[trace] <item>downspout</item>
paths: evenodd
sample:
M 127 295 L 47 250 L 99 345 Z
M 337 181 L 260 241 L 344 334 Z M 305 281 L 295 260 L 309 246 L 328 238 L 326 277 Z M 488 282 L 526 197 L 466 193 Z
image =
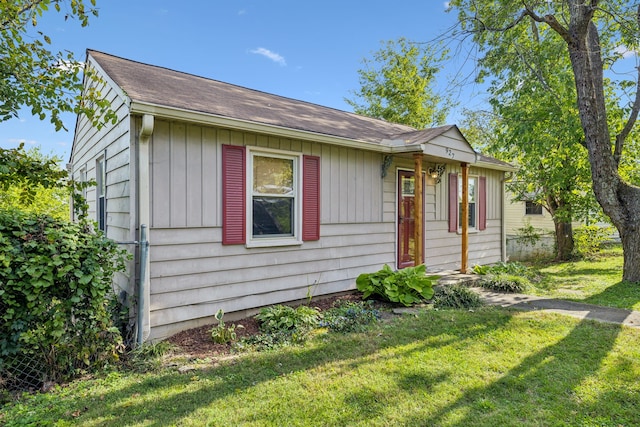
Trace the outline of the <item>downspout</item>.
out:
M 150 311 L 149 307 L 150 295 L 150 259 L 148 255 L 148 247 L 147 228 L 150 223 L 150 187 L 149 162 L 150 142 L 154 127 L 154 116 L 145 113 L 142 118 L 142 123 L 139 134 L 138 155 L 138 226 L 140 230 L 140 272 L 138 289 L 137 336 L 137 345 L 140 346 L 150 336 Z

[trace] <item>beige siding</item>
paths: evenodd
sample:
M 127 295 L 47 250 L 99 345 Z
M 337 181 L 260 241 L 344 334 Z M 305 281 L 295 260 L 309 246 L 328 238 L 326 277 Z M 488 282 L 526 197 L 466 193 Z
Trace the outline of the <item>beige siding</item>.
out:
M 135 227 L 133 226 L 131 176 L 131 124 L 127 109 L 123 99 L 114 88 L 108 85 L 103 91 L 107 98 L 111 100 L 112 106 L 118 117 L 117 124 L 99 129 L 91 125 L 85 116 L 80 116 L 77 121 L 71 158 L 71 162 L 73 166 L 72 174 L 77 180 L 80 176 L 80 171 L 85 169 L 87 180 L 96 179 L 96 160 L 104 155 L 106 171 L 106 182 L 107 236 L 116 241 L 130 241 L 135 239 Z M 130 294 L 133 292 L 132 261 L 128 274 L 121 274 L 116 277 L 116 285 Z M 89 215 L 90 219 L 96 219 L 96 190 L 94 186 L 86 191 L 89 208 Z M 127 248 L 133 250 L 132 246 Z
M 157 120 L 154 129 L 150 163 L 152 192 L 151 196 L 152 212 L 152 228 L 221 226 L 220 187 L 219 183 L 221 170 L 220 151 L 223 144 L 254 146 L 321 156 L 322 173 L 321 188 L 321 224 L 382 222 L 382 180 L 379 174 L 382 158 L 380 154 L 332 146 L 327 146 L 283 138 L 270 137 L 221 129 L 209 128 Z
M 506 229 L 508 235 L 514 235 L 518 234 L 518 229 L 526 226 L 529 224 L 535 228 L 549 232 L 554 232 L 554 226 L 553 221 L 549 213 L 544 208 L 542 211 L 542 215 L 526 215 L 525 202 L 512 200 L 511 194 L 507 192 L 505 209 Z
M 430 176 L 425 178 L 425 188 L 424 208 L 425 216 L 425 263 L 428 269 L 434 271 L 445 269 L 459 269 L 461 262 L 461 237 L 459 233 L 449 233 L 448 228 L 448 173 L 462 173 L 459 164 L 448 164 L 440 183 L 436 183 Z M 501 180 L 503 176 L 503 172 L 470 167 L 470 175 L 479 176 L 485 176 L 487 180 L 487 229 L 469 233 L 469 265 L 494 263 L 502 260 L 502 230 L 501 223 L 502 201 L 501 191 L 502 185 Z M 385 220 L 393 221 L 395 228 L 397 212 L 396 200 L 397 196 L 397 170 L 402 169 L 413 170 L 413 163 L 411 159 L 404 159 L 398 158 L 395 162 L 385 180 L 384 189 Z M 425 171 L 429 164 L 424 164 Z
M 176 331 L 207 321 L 220 307 L 227 312 L 240 312 L 256 307 L 303 298 L 310 292 L 320 295 L 354 288 L 357 275 L 363 272 L 378 270 L 384 263 L 395 264 L 395 224 L 383 222 L 383 191 L 383 181 L 380 175 L 381 155 L 374 153 L 283 138 L 156 120 L 151 146 L 150 166 L 151 182 L 151 314 L 152 338 L 159 338 Z M 242 245 L 221 245 L 221 148 L 223 144 L 244 145 L 321 156 L 321 239 L 316 242 L 306 242 L 300 246 L 249 249 Z
M 242 245 L 222 246 L 220 228 L 187 228 L 153 229 L 151 233 L 151 313 L 152 339 L 162 338 L 187 327 L 213 321 L 211 317 L 219 308 L 229 313 L 279 303 L 353 289 L 358 274 L 378 270 L 385 263 L 392 263 L 395 255 L 394 227 L 390 224 L 371 223 L 367 224 L 323 225 L 321 239 L 316 242 L 306 242 L 300 247 L 258 248 L 248 249 Z

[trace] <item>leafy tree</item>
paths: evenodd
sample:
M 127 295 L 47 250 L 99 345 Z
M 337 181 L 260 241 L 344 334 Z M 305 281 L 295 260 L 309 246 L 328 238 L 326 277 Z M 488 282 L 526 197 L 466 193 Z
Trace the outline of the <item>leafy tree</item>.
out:
M 80 182 L 69 179 L 67 171 L 60 168 L 57 157 L 44 156 L 37 150 L 26 151 L 23 143 L 19 147 L 11 149 L 0 148 L 0 208 L 15 208 L 28 212 L 51 215 L 59 219 L 68 219 L 67 201 L 72 198 L 74 212 L 78 219 L 83 219 L 87 217 L 88 206 L 82 194 L 83 190 L 95 184 L 95 180 Z M 45 206 L 46 201 L 49 205 Z
M 52 7 L 56 12 L 64 14 L 65 20 L 77 19 L 83 27 L 88 25 L 90 16 L 98 16 L 94 0 L 90 0 L 90 7 L 85 0 L 15 0 L 0 2 L 0 122 L 16 117 L 21 107 L 27 107 L 43 121 L 48 115 L 56 130 L 64 128 L 61 116 L 64 112 L 82 113 L 87 115 L 97 127 L 103 120 L 115 120 L 115 114 L 110 108 L 109 102 L 100 95 L 101 84 L 99 78 L 89 70 L 85 70 L 84 77 L 93 83 L 83 91 L 83 83 L 82 79 L 83 63 L 76 60 L 71 52 L 54 52 L 50 50 L 51 39 L 48 35 L 36 30 L 38 20 Z
M 587 152 L 581 144 L 584 138 L 575 101 L 575 85 L 568 57 L 563 54 L 564 45 L 559 37 L 548 28 L 540 28 L 534 23 L 514 30 L 503 38 L 500 46 L 490 51 L 479 61 L 481 79 L 485 74 L 494 76 L 489 85 L 490 101 L 494 115 L 490 123 L 490 137 L 483 150 L 498 158 L 519 165 L 519 170 L 507 185 L 517 200 L 529 200 L 543 206 L 550 214 L 555 225 L 556 253 L 558 259 L 567 260 L 573 255 L 573 239 L 572 220 L 587 219 L 599 210 L 591 189 L 591 180 Z
M 25 151 L 23 144 L 17 149 L 0 149 L 0 209 L 16 208 L 26 212 L 46 214 L 57 219 L 69 219 L 69 191 L 60 185 L 67 174 L 59 166 L 61 159 L 57 157 L 42 154 L 39 148 L 35 147 Z
M 451 7 L 458 10 L 458 18 L 463 31 L 471 35 L 483 54 L 503 46 L 503 40 L 525 26 L 535 25 L 550 29 L 562 39 L 565 49 L 563 55 L 568 55 L 575 83 L 577 106 L 584 138 L 581 142 L 588 152 L 594 195 L 619 232 L 624 250 L 623 280 L 640 282 L 640 217 L 637 213 L 640 209 L 640 189 L 627 180 L 629 175 L 621 172 L 627 161 L 628 149 L 625 145 L 629 139 L 640 109 L 640 79 L 636 79 L 632 86 L 635 92 L 632 102 L 626 103 L 620 98 L 616 109 L 608 100 L 605 71 L 620 58 L 619 50 L 622 45 L 632 50 L 638 48 L 639 34 L 639 11 L 627 1 L 619 0 L 604 2 L 597 0 L 524 0 L 517 2 L 505 0 L 451 0 Z M 539 56 L 538 61 L 547 62 L 551 58 Z M 631 85 L 627 82 L 621 82 L 625 89 Z
M 450 106 L 447 98 L 433 93 L 433 86 L 441 64 L 447 58 L 447 51 L 434 46 L 417 44 L 401 38 L 396 41 L 387 41 L 380 50 L 374 53 L 372 59 L 363 59 L 364 68 L 358 71 L 361 88 L 353 93 L 356 98 L 344 100 L 353 108 L 356 113 L 382 119 L 390 122 L 404 124 L 420 129 L 444 123 Z

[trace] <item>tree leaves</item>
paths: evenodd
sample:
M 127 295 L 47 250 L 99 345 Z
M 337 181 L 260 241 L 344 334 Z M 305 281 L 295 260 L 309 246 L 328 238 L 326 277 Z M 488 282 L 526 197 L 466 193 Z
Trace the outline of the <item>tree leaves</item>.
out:
M 86 8 L 83 0 L 63 0 L 41 1 L 18 0 L 9 2 L 0 2 L 0 100 L 0 122 L 17 116 L 21 107 L 28 107 L 32 113 L 42 119 L 49 118 L 56 130 L 64 129 L 62 114 L 69 112 L 87 115 L 98 128 L 105 123 L 113 120 L 114 116 L 108 101 L 99 96 L 99 91 L 90 90 L 83 94 L 83 74 L 84 64 L 75 58 L 72 52 L 54 52 L 49 50 L 52 41 L 50 36 L 38 31 L 33 35 L 30 27 L 37 27 L 38 17 L 48 10 L 48 4 L 53 3 L 55 12 L 65 13 L 65 17 L 79 20 L 82 26 L 88 25 L 89 15 L 98 16 L 95 1 L 91 1 L 92 7 Z M 84 73 L 84 77 L 97 88 L 104 83 L 93 73 Z
M 373 59 L 363 59 L 364 68 L 359 71 L 361 88 L 353 93 L 356 98 L 344 100 L 353 107 L 356 113 L 382 119 L 394 123 L 399 123 L 422 129 L 443 123 L 451 106 L 449 98 L 445 95 L 440 95 L 433 92 L 437 74 L 441 63 L 446 59 L 448 52 L 438 46 L 424 45 L 410 42 L 403 37 L 395 41 L 389 41 L 378 51 L 373 54 Z

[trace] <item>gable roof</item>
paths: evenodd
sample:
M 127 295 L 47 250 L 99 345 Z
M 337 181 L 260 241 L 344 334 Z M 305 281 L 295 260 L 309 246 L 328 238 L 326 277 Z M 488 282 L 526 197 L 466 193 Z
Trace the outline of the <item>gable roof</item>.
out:
M 344 145 L 356 145 L 391 153 L 396 152 L 419 152 L 445 158 L 435 145 L 430 152 L 423 145 L 449 134 L 449 140 L 455 139 L 460 157 L 455 160 L 473 163 L 477 161 L 476 153 L 455 125 L 450 125 L 421 130 L 407 126 L 259 91 L 162 67 L 142 63 L 93 50 L 87 50 L 87 62 L 98 68 L 121 89 L 133 114 L 169 114 L 173 117 L 189 117 L 193 120 L 213 119 L 247 130 L 256 126 L 267 126 L 270 130 L 291 131 L 336 138 Z

